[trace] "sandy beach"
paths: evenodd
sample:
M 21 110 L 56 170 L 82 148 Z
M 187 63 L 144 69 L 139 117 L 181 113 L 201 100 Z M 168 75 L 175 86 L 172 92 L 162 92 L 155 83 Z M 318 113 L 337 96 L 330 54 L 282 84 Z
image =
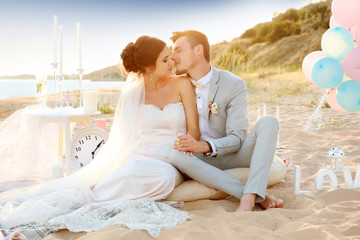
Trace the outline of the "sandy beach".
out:
M 191 218 L 186 223 L 170 229 L 163 230 L 157 239 L 194 239 L 198 240 L 205 239 L 316 239 L 360 239 L 360 189 L 350 189 L 345 184 L 343 173 L 336 173 L 338 184 L 338 189 L 330 189 L 328 178 L 324 182 L 324 190 L 316 191 L 314 179 L 320 169 L 329 168 L 328 151 L 334 146 L 340 146 L 345 155 L 345 165 L 350 167 L 353 179 L 360 162 L 360 113 L 338 113 L 329 108 L 322 109 L 323 128 L 310 134 L 304 131 L 304 126 L 316 108 L 307 106 L 310 102 L 321 97 L 321 91 L 315 86 L 309 86 L 314 90 L 308 94 L 283 96 L 274 102 L 267 101 L 267 115 L 276 115 L 276 106 L 279 105 L 280 135 L 280 146 L 286 149 L 294 150 L 292 164 L 284 181 L 269 188 L 267 192 L 283 199 L 285 204 L 283 209 L 262 210 L 257 206 L 254 212 L 246 213 L 238 213 L 234 212 L 238 206 L 239 200 L 232 198 L 220 200 L 202 200 L 186 202 L 183 210 L 188 212 Z M 115 239 L 154 239 L 144 231 L 135 231 L 120 227 L 112 227 L 89 233 L 71 233 L 67 231 L 61 231 L 49 235 L 45 239 L 49 240 L 72 239 L 84 240 Z M 252 127 L 257 120 L 258 108 L 261 108 L 261 116 L 266 96 L 266 92 L 257 92 L 248 94 L 249 104 L 248 108 L 250 124 Z M 294 165 L 301 165 L 301 190 L 310 190 L 314 192 L 304 195 L 295 195 L 293 191 Z M 2 118 L 6 117 L 5 110 L 9 114 L 22 104 L 26 105 L 30 101 L 12 100 L 1 101 L 0 109 L 3 113 Z M 106 90 L 102 94 L 110 99 L 111 105 L 116 103 L 116 91 Z M 109 129 L 111 125 L 113 114 L 95 117 L 107 119 L 107 128 Z M 91 121 L 94 125 L 95 118 Z M 4 106 L 8 107 L 7 111 Z
M 56 93 L 77 107 L 80 105 L 80 89 L 97 89 L 97 112 L 94 103 L 91 111 L 64 109 L 46 112 L 34 105 L 42 102 L 35 97 L 0 99 L 0 193 L 14 189 L 18 191 L 8 192 L 0 200 L 0 240 L 24 240 L 20 233 L 37 240 L 360 240 L 360 0 L 257 1 L 1 1 L 2 21 L 0 21 L 0 96 L 31 96 L 46 89 L 46 106 L 54 108 L 61 104 L 56 104 Z M 109 142 L 105 131 L 100 139 L 91 128 L 79 132 L 90 124 L 91 127 L 105 119 L 106 131 L 110 131 L 114 122 L 115 112 L 122 87 L 98 89 L 98 87 L 115 86 L 106 82 L 124 81 L 128 72 L 139 73 L 140 82 L 145 85 L 147 103 L 160 103 L 164 99 L 183 99 L 188 111 L 191 87 L 181 80 L 165 77 L 171 74 L 183 74 L 201 85 L 196 89 L 196 104 L 204 103 L 206 111 L 221 114 L 209 117 L 209 124 L 219 124 L 216 129 L 199 120 L 204 136 L 221 136 L 224 129 L 233 129 L 238 118 L 238 129 L 244 125 L 244 83 L 237 78 L 213 69 L 222 69 L 240 77 L 246 84 L 249 133 L 262 116 L 277 116 L 280 129 L 275 160 L 270 170 L 270 178 L 277 179 L 265 192 L 283 200 L 283 208 L 264 209 L 257 204 L 253 212 L 237 212 L 240 200 L 190 179 L 173 189 L 173 181 L 168 180 L 150 159 L 159 156 L 160 160 L 166 161 L 166 139 L 177 138 L 174 135 L 182 126 L 183 113 L 177 110 L 183 105 L 174 102 L 168 105 L 176 105 L 168 116 L 162 108 L 161 115 L 148 110 L 137 111 L 137 92 L 132 89 L 129 95 L 133 104 L 121 109 L 135 113 L 141 112 L 136 119 L 116 117 L 122 125 L 114 130 Z M 154 185 L 158 192 L 170 189 L 167 201 L 174 195 L 185 192 L 180 186 L 191 186 L 185 195 L 192 201 L 135 207 L 142 214 L 136 215 L 129 204 L 124 209 L 111 204 L 116 203 L 120 195 L 129 199 L 124 189 L 139 190 L 142 196 L 153 197 L 154 193 L 146 194 Z M 265 145 L 262 136 L 274 137 L 273 121 L 260 125 L 248 139 L 255 139 L 259 150 L 253 163 L 257 179 L 264 180 L 265 176 L 257 167 L 260 158 L 265 161 L 272 145 Z M 329 152 L 338 146 L 344 154 L 344 167 L 337 171 L 331 169 Z M 69 176 L 74 168 L 85 166 L 84 155 L 96 163 L 65 181 L 52 181 L 53 184 L 36 185 L 37 183 Z M 229 152 L 237 141 L 230 137 L 217 142 L 218 152 Z M 249 169 L 226 169 L 227 173 L 239 179 L 249 174 Z M 189 129 L 195 138 L 192 107 L 185 115 Z M 134 230 L 137 227 L 129 224 L 119 224 L 120 220 L 141 222 L 137 229 L 153 228 L 148 231 Z M 97 199 L 115 199 L 115 202 L 106 202 L 106 208 L 96 208 Z M 357 112 L 337 112 L 331 108 L 332 103 Z M 161 229 L 149 226 L 153 223 L 163 227 L 165 225 L 151 217 L 162 218 L 169 228 Z M 50 234 L 46 233 L 67 227 L 74 231 L 98 228 L 91 232 L 71 232 L 65 228 Z M 173 209 L 174 214 L 158 214 L 153 210 Z M 122 184 L 117 191 L 107 191 L 110 184 Z M 222 181 L 208 173 L 206 177 L 216 183 Z M 170 217 L 176 217 L 182 223 L 171 225 Z M 115 174 L 98 183 L 108 171 Z M 114 169 L 127 160 L 128 168 Z M 259 180 L 244 189 L 256 189 Z M 238 156 L 249 155 L 245 146 Z M 122 173 L 130 173 L 124 185 Z M 93 95 L 84 102 L 95 103 Z M 170 167 L 168 171 L 173 176 L 178 173 Z M 55 84 L 44 84 L 48 80 L 56 79 Z M 32 79 L 31 86 L 24 83 L 25 79 Z M 171 207 L 181 206 L 181 214 Z M 97 84 L 87 86 L 85 81 L 89 80 Z M 162 180 L 152 184 L 153 176 Z M 31 189 L 19 189 L 26 186 L 34 185 Z M 38 193 L 51 193 L 31 198 Z M 125 134 L 133 129 L 137 130 L 134 134 Z M 149 165 L 146 169 L 141 165 L 147 161 Z M 187 93 L 177 87 L 187 87 Z M 142 178 L 141 185 L 133 183 Z M 207 116 L 200 111 L 202 120 Z M 204 176 L 208 171 L 200 168 Z M 325 101 L 327 94 L 333 98 Z M 179 169 L 184 163 L 179 159 Z M 319 178 L 323 188 L 319 188 Z

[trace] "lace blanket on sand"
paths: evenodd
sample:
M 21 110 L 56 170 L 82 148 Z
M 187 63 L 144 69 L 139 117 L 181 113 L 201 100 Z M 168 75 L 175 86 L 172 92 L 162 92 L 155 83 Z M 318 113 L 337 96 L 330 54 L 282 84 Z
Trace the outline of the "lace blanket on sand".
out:
M 72 232 L 89 232 L 112 226 L 119 226 L 137 230 L 146 230 L 152 237 L 158 237 L 162 229 L 176 226 L 185 222 L 190 218 L 187 212 L 176 209 L 164 203 L 151 200 L 134 200 L 136 201 L 97 203 L 90 203 L 70 213 L 53 218 L 46 222 L 33 222 L 12 227 L 8 232 L 2 230 L 2 235 L 20 233 L 28 239 L 36 240 L 44 238 L 48 234 L 63 229 L 67 229 Z M 1 236 L 0 239 L 6 239 Z

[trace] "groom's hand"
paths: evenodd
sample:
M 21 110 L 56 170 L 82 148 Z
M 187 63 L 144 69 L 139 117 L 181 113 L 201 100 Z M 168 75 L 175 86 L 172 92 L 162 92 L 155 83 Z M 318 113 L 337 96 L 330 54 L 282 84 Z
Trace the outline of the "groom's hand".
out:
M 190 154 L 206 153 L 210 151 L 209 147 L 207 143 L 203 141 L 198 141 L 195 139 L 190 135 L 182 135 L 177 138 L 174 144 L 174 148 L 182 152 L 190 152 Z

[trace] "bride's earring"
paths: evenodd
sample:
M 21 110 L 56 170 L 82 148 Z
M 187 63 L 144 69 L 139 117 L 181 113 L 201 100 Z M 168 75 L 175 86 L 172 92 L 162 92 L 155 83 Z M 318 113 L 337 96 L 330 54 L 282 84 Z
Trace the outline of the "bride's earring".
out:
M 149 79 L 149 83 L 151 83 L 151 70 L 150 72 Z

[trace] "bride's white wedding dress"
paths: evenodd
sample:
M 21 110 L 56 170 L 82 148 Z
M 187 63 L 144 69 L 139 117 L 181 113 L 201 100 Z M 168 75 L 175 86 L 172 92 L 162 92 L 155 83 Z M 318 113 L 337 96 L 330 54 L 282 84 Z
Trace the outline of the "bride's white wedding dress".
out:
M 15 226 L 14 231 L 27 232 L 29 227 L 27 223 L 32 222 L 32 228 L 43 229 L 47 227 L 47 233 L 66 228 L 73 232 L 84 231 L 91 231 L 110 226 L 117 225 L 126 226 L 133 229 L 145 229 L 153 236 L 157 236 L 162 228 L 174 226 L 185 222 L 188 217 L 187 213 L 173 208 L 164 203 L 152 201 L 154 200 L 165 199 L 182 180 L 182 175 L 167 160 L 177 136 L 181 135 L 186 133 L 186 122 L 183 104 L 179 102 L 167 104 L 163 110 L 152 104 L 140 104 L 137 119 L 137 128 L 142 130 L 136 135 L 136 146 L 128 153 L 123 165 L 113 170 L 102 179 L 81 189 L 62 189 L 28 199 L 24 202 L 9 201 L 0 210 L 0 220 L 1 228 L 9 228 Z M 4 201 L 0 193 L 0 203 Z
M 186 125 L 184 108 L 181 102 L 177 103 L 171 103 L 167 105 L 162 110 L 156 106 L 151 104 L 142 105 L 139 124 L 142 131 L 138 137 L 137 146 L 126 161 L 126 165 L 116 169 L 107 176 L 101 181 L 90 188 L 89 190 L 91 201 L 126 200 L 133 200 L 146 198 L 156 200 L 166 198 L 171 192 L 182 180 L 182 176 L 175 167 L 168 162 L 169 156 L 177 136 L 185 134 Z

